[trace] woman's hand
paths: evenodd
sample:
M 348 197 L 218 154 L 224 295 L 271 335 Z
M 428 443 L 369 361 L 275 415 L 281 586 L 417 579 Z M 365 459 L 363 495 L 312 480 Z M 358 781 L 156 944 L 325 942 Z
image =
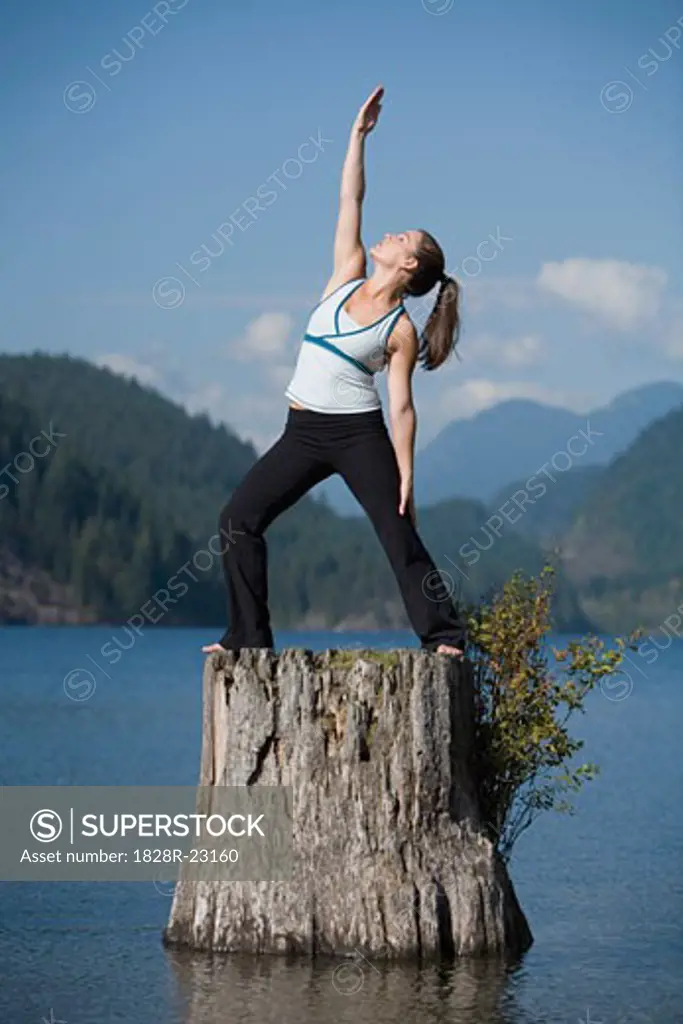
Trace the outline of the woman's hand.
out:
M 401 480 L 400 491 L 399 514 L 403 516 L 407 512 L 414 528 L 417 524 L 412 481 L 407 481 Z
M 379 117 L 384 90 L 383 86 L 378 86 L 364 103 L 359 112 L 353 126 L 355 131 L 359 134 L 363 136 L 367 135 L 376 125 Z

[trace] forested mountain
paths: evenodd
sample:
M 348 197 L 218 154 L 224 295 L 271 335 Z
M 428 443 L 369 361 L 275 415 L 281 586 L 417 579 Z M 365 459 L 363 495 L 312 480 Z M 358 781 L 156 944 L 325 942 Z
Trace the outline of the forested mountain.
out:
M 455 499 L 427 507 L 419 512 L 419 527 L 420 533 L 438 569 L 449 574 L 458 593 L 468 600 L 490 595 L 493 589 L 501 586 L 518 568 L 533 575 L 540 572 L 548 557 L 534 541 L 524 537 L 507 522 L 500 525 L 491 522 L 491 511 L 479 502 Z M 592 624 L 581 609 L 574 591 L 555 555 L 551 558 L 558 569 L 556 580 L 555 607 L 556 621 L 568 630 L 577 631 L 591 628 Z
M 174 529 L 158 515 L 155 506 L 130 488 L 122 474 L 89 463 L 76 440 L 61 436 L 64 432 L 61 421 L 41 419 L 27 406 L 3 395 L 0 401 L 0 466 L 9 467 L 0 482 L 0 563 L 0 591 L 7 594 L 11 565 L 15 594 L 10 607 L 6 596 L 0 603 L 4 619 L 21 621 L 31 616 L 30 607 L 38 605 L 37 619 L 90 620 L 129 617 L 194 553 L 190 538 Z M 210 612 L 220 592 L 215 581 L 195 591 L 191 604 L 177 612 L 169 610 L 168 622 L 200 620 Z M 35 593 L 37 571 L 60 588 L 64 615 L 57 615 L 52 595 L 39 599 Z M 26 576 L 23 586 L 17 566 L 25 566 Z
M 213 531 L 221 505 L 256 458 L 255 449 L 222 426 L 214 428 L 205 416 L 189 417 L 184 409 L 152 390 L 80 359 L 37 354 L 28 356 L 0 355 L 0 396 L 12 397 L 32 408 L 42 428 L 52 419 L 67 436 L 68 447 L 77 442 L 79 452 L 94 466 L 121 474 L 132 489 L 140 492 L 178 527 L 196 538 Z
M 456 420 L 443 429 L 416 457 L 416 490 L 422 502 L 429 504 L 455 496 L 472 498 L 490 503 L 495 495 L 512 480 L 527 479 L 552 460 L 556 453 L 566 453 L 570 439 L 582 430 L 591 437 L 589 445 L 580 437 L 569 448 L 574 467 L 605 465 L 629 446 L 647 425 L 683 403 L 683 386 L 671 381 L 640 386 L 620 395 L 607 405 L 582 414 L 528 400 L 508 400 L 467 419 Z M 573 454 L 584 450 L 580 456 Z
M 601 466 L 581 466 L 577 465 L 564 472 L 551 472 L 551 476 L 540 475 L 535 479 L 536 487 L 528 485 L 528 478 L 509 483 L 494 496 L 489 505 L 491 515 L 502 510 L 513 518 L 515 528 L 523 535 L 544 546 L 554 545 L 571 526 L 577 511 L 600 480 L 605 468 Z M 544 484 L 544 490 L 540 489 L 539 484 Z
M 29 472 L 13 472 L 17 482 L 2 477 L 9 489 L 0 502 L 0 593 L 3 589 L 2 561 L 14 565 L 12 587 L 16 590 L 16 564 L 23 564 L 29 591 L 38 574 L 47 574 L 55 586 L 72 595 L 73 608 L 61 618 L 125 622 L 215 534 L 219 509 L 255 459 L 255 452 L 224 427 L 215 427 L 204 417 L 194 417 L 150 389 L 77 359 L 36 355 L 24 357 L 0 356 L 0 465 L 13 465 L 18 453 L 27 453 L 37 435 L 54 433 L 52 446 L 44 438 L 33 448 L 42 453 Z M 383 552 L 368 520 L 344 520 L 323 505 L 307 496 L 275 522 L 267 534 L 270 556 L 270 603 L 275 627 L 382 627 L 407 625 L 398 590 Z M 491 544 L 482 529 L 489 513 L 477 502 L 455 500 L 420 511 L 420 530 L 438 568 L 450 573 L 464 599 L 472 602 L 508 577 L 515 567 L 535 572 L 543 561 L 538 547 L 510 531 Z M 202 574 L 178 603 L 168 609 L 163 622 L 222 625 L 226 600 L 216 560 L 212 570 Z M 560 583 L 558 627 L 583 628 L 585 624 L 571 586 Z M 0 602 L 0 618 L 34 620 L 37 615 L 10 613 Z M 55 619 L 54 607 L 45 617 Z M 467 542 L 467 554 L 458 554 Z
M 659 419 L 644 431 L 630 448 L 605 469 L 576 515 L 572 526 L 563 541 L 563 560 L 567 571 L 579 589 L 583 608 L 590 617 L 605 629 L 625 628 L 640 624 L 652 627 L 660 624 L 683 603 L 683 407 Z

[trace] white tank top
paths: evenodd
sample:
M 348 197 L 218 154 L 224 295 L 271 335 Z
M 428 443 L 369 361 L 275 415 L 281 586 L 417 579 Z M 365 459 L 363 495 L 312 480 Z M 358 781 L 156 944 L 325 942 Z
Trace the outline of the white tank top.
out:
M 360 328 L 341 307 L 360 286 L 366 278 L 356 278 L 342 285 L 320 302 L 311 313 L 299 352 L 294 374 L 284 394 L 291 400 L 311 410 L 324 413 L 363 412 L 381 408 L 381 403 L 374 379 L 374 374 L 381 371 L 387 363 L 386 345 L 394 326 L 405 310 L 401 304 L 372 324 Z

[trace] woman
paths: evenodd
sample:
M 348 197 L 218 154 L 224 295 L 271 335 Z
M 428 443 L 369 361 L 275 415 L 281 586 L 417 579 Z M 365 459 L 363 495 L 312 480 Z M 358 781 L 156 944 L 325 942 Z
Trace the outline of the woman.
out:
M 445 274 L 445 257 L 434 237 L 418 229 L 387 235 L 369 250 L 374 262 L 373 274 L 366 279 L 366 257 L 360 233 L 364 192 L 364 139 L 377 123 L 384 89 L 379 86 L 364 104 L 354 122 L 343 169 L 338 219 L 334 244 L 334 269 L 319 304 L 310 316 L 293 376 L 285 392 L 290 401 L 284 433 L 246 475 L 221 513 L 221 529 L 231 540 L 223 552 L 223 567 L 229 592 L 232 625 L 218 644 L 205 645 L 203 652 L 274 646 L 267 604 L 267 551 L 263 533 L 275 518 L 326 477 L 339 472 L 369 517 L 394 571 L 409 619 L 424 648 L 461 657 L 466 641 L 465 623 L 450 599 L 430 557 L 417 534 L 413 492 L 413 470 L 416 417 L 411 394 L 411 377 L 417 362 L 430 371 L 443 364 L 456 346 L 459 326 L 458 284 Z M 420 339 L 402 304 L 404 295 L 423 296 L 439 283 L 438 298 Z M 373 374 L 387 365 L 392 439 L 387 431 Z M 437 580 L 440 597 L 432 592 Z

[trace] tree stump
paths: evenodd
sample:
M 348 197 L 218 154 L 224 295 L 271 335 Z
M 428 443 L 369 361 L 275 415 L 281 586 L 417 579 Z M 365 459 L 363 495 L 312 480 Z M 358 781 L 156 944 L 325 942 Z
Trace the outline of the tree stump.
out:
M 166 945 L 210 951 L 316 955 L 349 955 L 383 959 L 522 954 L 533 941 L 505 867 L 482 829 L 472 766 L 474 711 L 471 672 L 467 663 L 422 650 L 365 651 L 285 649 L 282 653 L 244 648 L 241 652 L 211 655 L 206 662 L 203 686 L 203 726 L 200 786 L 290 785 L 293 797 L 294 869 L 291 882 L 192 882 L 179 878 L 163 940 Z

